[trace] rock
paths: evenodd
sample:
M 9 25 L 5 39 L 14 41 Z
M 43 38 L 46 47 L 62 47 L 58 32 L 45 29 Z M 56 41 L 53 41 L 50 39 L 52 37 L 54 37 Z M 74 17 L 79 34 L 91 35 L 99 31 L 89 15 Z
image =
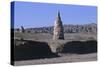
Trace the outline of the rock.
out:
M 21 32 L 24 33 L 25 31 L 24 27 L 22 25 L 21 27 Z
M 64 39 L 64 36 L 63 27 L 60 15 L 60 12 L 58 12 L 58 15 L 56 19 L 54 28 L 53 35 L 53 40 L 62 39 Z

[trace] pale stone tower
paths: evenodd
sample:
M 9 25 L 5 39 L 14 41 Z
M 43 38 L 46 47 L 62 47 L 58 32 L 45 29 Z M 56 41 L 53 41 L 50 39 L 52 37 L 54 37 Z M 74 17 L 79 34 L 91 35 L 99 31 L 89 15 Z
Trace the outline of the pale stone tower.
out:
M 53 34 L 53 40 L 57 40 L 60 39 L 64 40 L 64 37 L 63 26 L 60 15 L 60 12 L 58 12 L 58 15 L 55 22 Z

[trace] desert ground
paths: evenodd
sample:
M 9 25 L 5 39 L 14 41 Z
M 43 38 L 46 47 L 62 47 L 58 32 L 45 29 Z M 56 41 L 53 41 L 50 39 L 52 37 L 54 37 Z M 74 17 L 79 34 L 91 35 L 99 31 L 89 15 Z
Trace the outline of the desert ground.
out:
M 77 62 L 92 61 L 96 61 L 97 59 L 97 34 L 83 33 L 65 33 L 64 35 L 65 39 L 63 40 L 53 41 L 52 39 L 53 35 L 48 33 L 33 33 L 23 32 L 25 33 L 19 32 L 14 32 L 14 58 L 15 56 L 14 61 L 15 59 L 14 64 L 15 65 L 28 65 L 39 64 L 43 64 L 60 63 Z
M 96 61 L 97 59 L 97 54 L 95 53 L 92 53 L 88 54 L 68 54 L 61 57 L 51 58 L 40 59 L 34 60 L 18 61 L 15 61 L 15 65 L 32 65 L 35 64 L 33 65 L 40 64 L 46 64 L 59 63 L 66 63 L 79 62 L 93 61 Z

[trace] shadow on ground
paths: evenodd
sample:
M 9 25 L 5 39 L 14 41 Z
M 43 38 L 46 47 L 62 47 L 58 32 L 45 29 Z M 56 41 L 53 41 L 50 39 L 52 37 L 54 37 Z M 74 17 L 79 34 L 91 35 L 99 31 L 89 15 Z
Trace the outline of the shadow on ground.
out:
M 25 43 L 18 45 L 20 46 L 15 46 L 14 49 L 14 59 L 15 61 L 26 60 L 35 59 L 48 58 L 59 57 L 59 56 L 51 52 L 51 50 L 46 42 L 40 42 L 32 41 L 24 40 L 21 42 L 25 42 Z
M 97 41 L 93 40 L 89 40 L 91 41 L 83 41 L 85 42 L 79 41 L 75 41 L 69 42 L 65 44 L 64 45 L 62 52 L 63 53 L 70 53 L 83 54 L 92 53 L 97 52 Z

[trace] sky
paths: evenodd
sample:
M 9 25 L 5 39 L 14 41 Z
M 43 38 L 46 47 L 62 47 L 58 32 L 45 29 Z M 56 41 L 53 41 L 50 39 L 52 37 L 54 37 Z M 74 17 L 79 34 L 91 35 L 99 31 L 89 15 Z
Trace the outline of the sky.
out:
M 14 27 L 17 28 L 21 28 L 19 27 L 24 26 L 26 28 L 43 27 L 50 26 L 54 26 L 54 23 L 56 19 L 58 12 L 59 10 L 60 12 L 60 14 L 63 24 L 84 24 L 93 23 L 97 23 L 97 7 L 95 6 L 85 6 L 79 5 L 59 4 L 42 3 L 30 2 L 20 2 L 16 1 L 15 3 L 14 1 L 14 14 L 10 15 L 13 16 L 14 16 Z

